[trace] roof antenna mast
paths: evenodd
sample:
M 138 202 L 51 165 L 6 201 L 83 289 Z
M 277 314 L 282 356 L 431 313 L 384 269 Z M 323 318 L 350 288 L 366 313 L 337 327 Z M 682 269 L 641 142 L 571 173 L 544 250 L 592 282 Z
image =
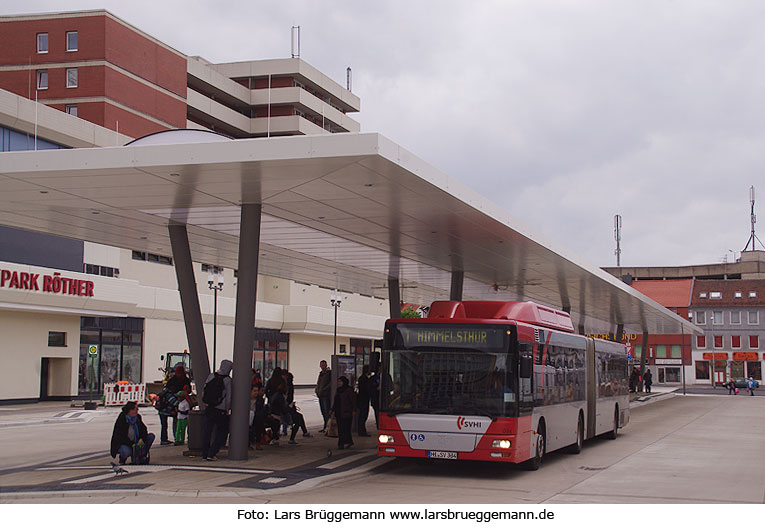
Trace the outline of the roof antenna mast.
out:
M 614 215 L 614 235 L 616 242 L 616 248 L 615 252 L 617 263 L 617 267 L 620 267 L 620 260 L 621 250 L 620 246 L 622 221 L 621 215 Z
M 765 245 L 759 239 L 756 235 L 755 232 L 756 217 L 755 212 L 755 190 L 754 186 L 750 186 L 750 197 L 751 211 L 750 215 L 751 227 L 751 234 L 749 239 L 743 251 L 750 251 L 749 248 L 750 242 L 752 247 L 751 251 L 756 251 L 756 243 L 759 242 L 761 246 L 765 249 Z
M 291 31 L 291 55 L 292 59 L 300 57 L 300 26 L 292 26 Z

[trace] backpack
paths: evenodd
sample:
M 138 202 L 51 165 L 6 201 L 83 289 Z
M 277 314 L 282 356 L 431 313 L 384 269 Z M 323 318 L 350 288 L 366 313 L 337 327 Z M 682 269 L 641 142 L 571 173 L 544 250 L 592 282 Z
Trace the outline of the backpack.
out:
M 214 378 L 205 385 L 203 393 L 203 402 L 209 406 L 215 407 L 223 401 L 224 395 L 224 380 L 226 377 L 217 373 L 214 373 Z
M 154 404 L 154 408 L 158 410 L 164 410 L 168 405 L 168 397 L 169 393 L 166 388 L 161 391 L 156 400 Z

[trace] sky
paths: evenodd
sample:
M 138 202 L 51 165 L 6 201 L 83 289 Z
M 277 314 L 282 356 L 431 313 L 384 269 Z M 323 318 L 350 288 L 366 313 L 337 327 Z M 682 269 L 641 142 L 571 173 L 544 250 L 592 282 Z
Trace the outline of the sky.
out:
M 596 266 L 615 266 L 614 214 L 622 215 L 621 266 L 667 266 L 715 263 L 738 258 L 750 235 L 750 185 L 763 197 L 758 209 L 765 220 L 765 49 L 765 2 L 754 0 L 621 0 L 389 1 L 343 0 L 213 1 L 2 0 L 0 15 L 103 8 L 183 53 L 221 62 L 289 57 L 291 26 L 301 26 L 300 57 L 345 87 L 346 67 L 353 68 L 352 91 L 361 98 L 361 112 L 350 116 L 360 122 L 362 132 L 378 132 L 504 208 L 524 224 Z M 765 239 L 765 221 L 758 236 Z

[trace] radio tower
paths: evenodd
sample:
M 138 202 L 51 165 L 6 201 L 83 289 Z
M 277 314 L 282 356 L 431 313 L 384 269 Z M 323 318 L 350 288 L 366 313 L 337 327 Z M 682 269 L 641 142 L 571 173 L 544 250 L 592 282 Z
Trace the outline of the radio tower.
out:
M 751 234 L 749 239 L 743 251 L 749 251 L 749 245 L 752 245 L 751 251 L 755 251 L 757 241 L 765 250 L 765 246 L 759 239 L 756 235 L 755 232 L 756 217 L 755 212 L 755 191 L 754 186 L 750 186 L 750 193 L 751 213 L 750 217 L 751 223 Z
M 621 215 L 614 215 L 614 235 L 616 242 L 616 248 L 615 253 L 617 261 L 617 267 L 620 267 L 620 258 L 621 250 L 620 246 L 622 222 Z

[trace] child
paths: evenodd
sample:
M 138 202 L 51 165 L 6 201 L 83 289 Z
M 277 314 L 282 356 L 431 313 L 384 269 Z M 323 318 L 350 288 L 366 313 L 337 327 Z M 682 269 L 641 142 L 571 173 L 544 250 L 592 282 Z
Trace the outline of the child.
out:
M 191 407 L 188 395 L 185 391 L 181 390 L 176 395 L 179 401 L 177 411 L 177 425 L 175 435 L 175 446 L 185 445 L 185 437 L 189 414 Z

